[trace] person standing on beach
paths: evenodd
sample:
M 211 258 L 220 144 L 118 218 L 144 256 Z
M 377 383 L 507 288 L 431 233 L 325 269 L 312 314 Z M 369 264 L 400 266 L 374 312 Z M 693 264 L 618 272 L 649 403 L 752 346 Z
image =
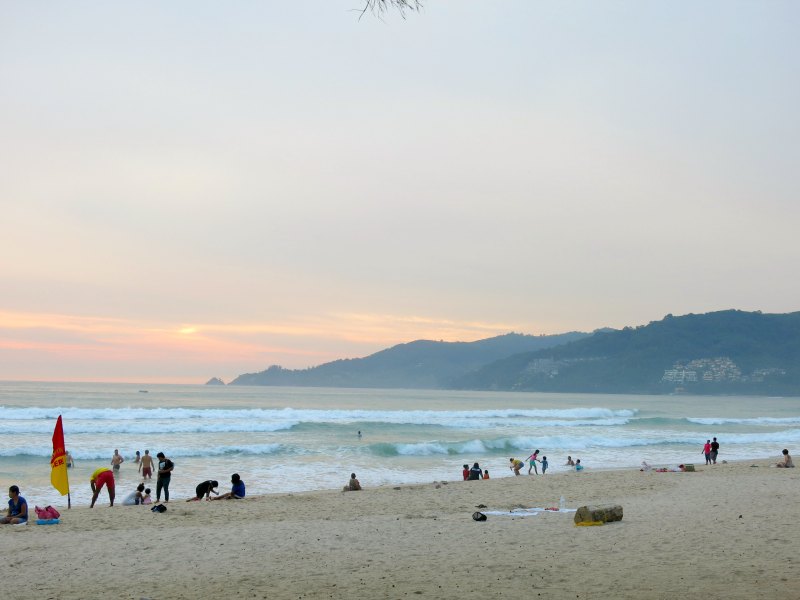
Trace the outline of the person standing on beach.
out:
M 120 455 L 118 449 L 115 449 L 114 454 L 111 459 L 111 463 L 114 473 L 118 474 L 120 469 L 120 465 L 124 462 L 124 458 Z
M 542 475 L 544 475 L 547 469 L 549 464 L 546 456 L 543 456 L 542 460 L 541 461 L 542 471 Z
M 100 492 L 104 485 L 107 487 L 111 508 L 114 504 L 115 492 L 115 482 L 113 473 L 109 468 L 102 467 L 95 470 L 90 477 L 90 484 L 93 494 L 90 506 L 90 508 L 93 508 L 98 498 Z
M 711 440 L 707 440 L 703 447 L 702 454 L 704 454 L 705 458 L 705 463 L 706 465 L 711 464 Z
M 718 442 L 716 437 L 713 437 L 713 440 L 710 445 L 711 450 L 710 455 L 713 464 L 717 464 L 717 458 L 720 446 Z
M 531 468 L 538 476 L 538 471 L 536 463 L 538 459 L 539 449 L 537 449 L 525 460 L 529 460 L 529 465 L 528 474 L 531 475 Z
M 28 507 L 27 502 L 24 497 L 20 496 L 19 486 L 13 485 L 9 489 L 9 498 L 7 515 L 0 520 L 0 524 L 19 524 L 26 523 L 28 519 Z
M 157 457 L 159 460 L 157 478 L 156 501 L 159 502 L 160 500 L 162 489 L 164 492 L 165 502 L 169 502 L 169 486 L 171 478 L 171 473 L 174 468 L 174 463 L 166 457 L 163 452 L 158 452 Z
M 147 448 L 144 454 L 141 459 L 139 466 L 139 470 L 142 474 L 143 479 L 152 479 L 153 459 L 149 454 L 149 450 Z

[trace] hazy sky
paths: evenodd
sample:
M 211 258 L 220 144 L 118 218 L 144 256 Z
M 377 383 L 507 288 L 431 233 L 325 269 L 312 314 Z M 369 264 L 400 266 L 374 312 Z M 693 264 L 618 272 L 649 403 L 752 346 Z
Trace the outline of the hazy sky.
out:
M 421 338 L 469 341 L 511 331 L 537 334 L 642 324 L 665 316 L 730 308 L 781 312 L 800 310 L 800 168 L 800 2 L 574 2 L 427 0 L 423 13 L 357 19 L 362 0 L 82 2 L 0 1 L 0 379 L 42 379 L 202 382 L 271 366 L 304 367 L 343 357 L 363 356 L 391 345 Z

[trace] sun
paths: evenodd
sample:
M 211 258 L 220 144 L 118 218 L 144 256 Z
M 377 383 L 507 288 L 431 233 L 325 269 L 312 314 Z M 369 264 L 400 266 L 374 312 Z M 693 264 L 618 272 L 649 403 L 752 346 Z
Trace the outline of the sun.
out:
M 180 335 L 181 334 L 188 335 L 193 334 L 197 332 L 197 329 L 194 327 L 185 327 L 179 330 Z

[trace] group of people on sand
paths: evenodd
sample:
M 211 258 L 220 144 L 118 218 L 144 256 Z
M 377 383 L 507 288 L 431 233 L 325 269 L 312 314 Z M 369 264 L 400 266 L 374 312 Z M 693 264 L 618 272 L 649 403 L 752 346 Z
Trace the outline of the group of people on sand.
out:
M 706 443 L 705 443 L 701 452 L 705 456 L 705 465 L 713 464 L 717 464 L 717 459 L 719 452 L 720 445 L 719 444 L 716 437 L 713 437 L 713 441 L 707 439 Z
M 490 479 L 489 473 L 488 469 L 484 471 L 476 461 L 471 468 L 467 463 L 463 465 L 462 477 L 464 481 L 473 480 L 486 480 Z
M 90 484 L 92 491 L 92 498 L 90 506 L 93 508 L 103 487 L 106 488 L 111 506 L 113 506 L 115 498 L 115 474 L 119 474 L 120 468 L 124 459 L 115 448 L 111 461 L 111 469 L 102 467 L 95 470 L 90 477 Z M 169 502 L 169 487 L 171 479 L 171 475 L 175 465 L 163 452 L 159 452 L 156 456 L 158 460 L 158 464 L 156 488 L 156 502 L 161 502 L 162 491 L 164 495 L 164 501 Z M 151 480 L 154 461 L 146 449 L 143 457 L 137 450 L 134 462 L 138 463 L 143 479 Z M 142 482 L 134 494 L 128 496 L 125 500 L 133 499 L 133 504 L 146 504 L 145 497 L 149 498 L 150 491 Z

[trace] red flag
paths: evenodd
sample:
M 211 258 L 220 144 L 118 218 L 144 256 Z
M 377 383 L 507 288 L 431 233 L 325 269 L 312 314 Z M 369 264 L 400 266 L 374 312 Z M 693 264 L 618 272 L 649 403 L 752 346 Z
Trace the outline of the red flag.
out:
M 60 492 L 62 496 L 69 494 L 69 488 L 66 459 L 66 455 L 63 430 L 62 418 L 59 414 L 52 439 L 53 445 L 53 452 L 51 460 L 51 485 Z

